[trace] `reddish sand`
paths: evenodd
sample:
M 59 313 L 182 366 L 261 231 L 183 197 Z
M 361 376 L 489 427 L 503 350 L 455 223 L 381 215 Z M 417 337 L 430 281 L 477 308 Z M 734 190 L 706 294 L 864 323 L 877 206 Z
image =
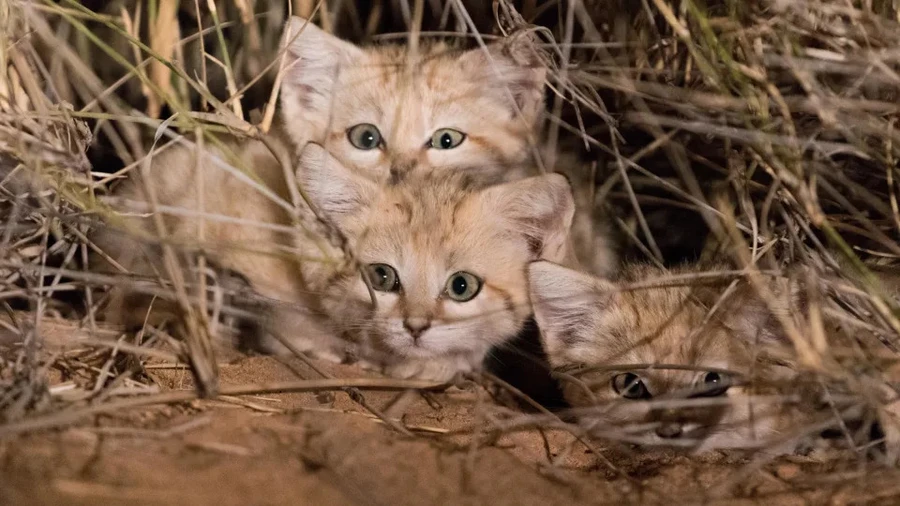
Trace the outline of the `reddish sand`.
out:
M 871 501 L 892 504 L 900 490 L 896 478 L 855 465 L 806 457 L 788 457 L 754 466 L 745 457 L 719 454 L 696 458 L 665 452 L 635 452 L 593 441 L 603 456 L 598 456 L 567 433 L 529 429 L 496 437 L 484 430 L 520 413 L 496 404 L 486 390 L 474 386 L 432 394 L 365 392 L 364 401 L 407 429 L 408 435 L 386 425 L 343 392 L 264 395 L 131 409 L 90 417 L 68 427 L 0 438 L 0 504 L 102 504 L 283 505 L 310 504 L 373 504 L 396 505 L 433 504 L 668 504 L 681 503 L 762 504 L 846 504 Z M 220 366 L 221 385 L 242 385 L 319 378 L 300 360 L 240 356 Z M 184 370 L 150 369 L 151 378 L 164 390 L 189 388 L 192 377 Z M 337 379 L 366 376 L 357 368 L 322 363 L 321 367 Z

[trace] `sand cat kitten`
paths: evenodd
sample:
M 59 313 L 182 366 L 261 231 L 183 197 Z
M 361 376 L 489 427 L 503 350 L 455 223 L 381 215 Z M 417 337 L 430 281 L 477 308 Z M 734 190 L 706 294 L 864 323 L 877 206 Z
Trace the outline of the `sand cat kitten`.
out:
M 764 304 L 752 295 L 748 286 L 740 289 L 707 321 L 708 310 L 723 292 L 709 287 L 674 286 L 618 290 L 624 283 L 652 280 L 663 275 L 661 270 L 642 265 L 626 267 L 617 283 L 583 274 L 548 262 L 535 262 L 528 268 L 531 296 L 546 352 L 553 368 L 578 376 L 584 385 L 572 380 L 562 382 L 565 397 L 574 407 L 603 406 L 594 415 L 603 429 L 614 427 L 635 428 L 628 436 L 618 435 L 629 441 L 687 447 L 700 451 L 713 448 L 764 446 L 788 434 L 796 413 L 778 403 L 755 402 L 749 394 L 775 394 L 757 381 L 740 382 L 754 378 L 770 384 L 793 377 L 793 369 L 760 353 L 760 349 L 779 345 L 778 325 Z
M 531 157 L 536 127 L 543 105 L 545 71 L 527 37 L 521 36 L 489 44 L 487 52 L 482 47 L 464 51 L 422 38 L 416 55 L 404 44 L 389 44 L 359 47 L 327 33 L 303 19 L 294 16 L 285 31 L 286 67 L 281 90 L 281 102 L 284 130 L 300 149 L 308 140 L 321 144 L 347 168 L 379 179 L 415 167 L 471 169 L 490 179 L 505 179 L 521 172 Z
M 537 258 L 566 260 L 568 234 L 574 211 L 571 189 L 563 177 L 554 173 L 486 187 L 464 171 L 414 171 L 392 186 L 380 186 L 344 167 L 322 151 L 308 149 L 298 176 L 315 203 L 354 243 L 359 260 L 368 268 L 378 304 L 372 309 L 369 292 L 359 275 L 325 276 L 320 273 L 307 275 L 323 283 L 312 288 L 321 293 L 321 307 L 335 321 L 334 329 L 390 357 L 390 373 L 400 376 L 422 375 L 443 378 L 455 371 L 478 367 L 489 348 L 517 334 L 530 312 L 525 271 L 528 261 Z M 316 155 L 326 162 L 315 163 Z
M 266 300 L 268 328 L 294 340 L 301 349 L 341 356 L 348 353 L 382 365 L 390 375 L 445 380 L 458 371 L 477 370 L 489 347 L 516 335 L 530 312 L 525 268 L 530 260 L 545 258 L 563 262 L 574 208 L 570 187 L 562 175 L 550 174 L 487 187 L 479 184 L 466 172 L 417 170 L 391 185 L 382 186 L 343 166 L 318 145 L 310 144 L 302 153 L 296 178 L 317 208 L 347 236 L 373 287 L 377 305 L 372 305 L 369 291 L 358 270 L 336 270 L 336 251 L 321 251 L 317 242 L 291 230 L 289 214 L 272 199 L 246 185 L 235 173 L 223 170 L 211 150 L 199 164 L 192 163 L 189 150 L 173 150 L 154 161 L 151 178 L 160 205 L 182 213 L 167 220 L 169 239 L 190 249 L 203 248 L 212 264 L 241 273 Z M 143 248 L 108 229 L 97 240 L 113 257 L 133 271 L 146 274 L 161 269 L 158 249 L 150 245 Z M 204 173 L 205 244 L 196 244 L 198 220 L 189 216 L 201 200 L 184 181 L 193 181 L 198 165 Z M 259 178 L 284 199 L 287 192 L 281 170 L 262 163 Z M 121 190 L 120 195 L 139 205 L 142 200 L 136 180 Z M 148 301 L 133 297 L 132 323 L 141 323 Z M 148 218 L 129 218 L 134 229 L 153 230 Z

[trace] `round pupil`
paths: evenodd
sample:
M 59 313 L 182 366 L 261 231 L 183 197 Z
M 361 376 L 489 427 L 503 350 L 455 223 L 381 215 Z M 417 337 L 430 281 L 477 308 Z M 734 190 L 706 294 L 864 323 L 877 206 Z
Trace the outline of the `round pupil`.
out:
M 468 287 L 468 284 L 466 280 L 463 276 L 458 276 L 453 279 L 452 285 L 452 289 L 456 295 L 461 295 L 465 294 Z
M 375 142 L 375 137 L 374 133 L 370 130 L 365 130 L 361 136 L 361 142 L 364 146 L 369 147 L 374 146 Z M 383 272 L 384 270 L 380 268 L 379 272 Z
M 713 384 L 718 384 L 721 380 L 721 376 L 717 373 L 713 372 L 707 374 L 705 379 L 706 383 Z
M 636 375 L 630 373 L 625 375 L 624 382 L 623 382 L 627 393 L 633 395 L 639 394 L 641 386 Z
M 445 149 L 449 149 L 452 146 L 453 142 L 452 136 L 448 133 L 444 133 L 440 138 L 440 143 L 441 147 Z

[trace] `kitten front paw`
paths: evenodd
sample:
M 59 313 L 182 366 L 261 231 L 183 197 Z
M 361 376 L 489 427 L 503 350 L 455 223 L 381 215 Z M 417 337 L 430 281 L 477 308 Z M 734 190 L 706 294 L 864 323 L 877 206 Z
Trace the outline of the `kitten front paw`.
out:
M 428 361 L 407 361 L 389 365 L 385 367 L 384 373 L 389 376 L 402 379 L 415 379 L 445 383 L 455 383 L 459 381 L 464 373 L 471 372 L 472 368 L 470 365 L 450 360 L 432 360 Z
M 280 340 L 269 333 L 263 331 L 257 333 L 253 347 L 256 350 L 266 354 L 288 357 L 295 356 L 295 351 L 302 353 L 308 357 L 314 359 L 339 364 L 347 362 L 347 354 L 335 349 L 326 347 L 317 347 L 314 341 L 300 337 L 291 337 L 291 349 L 284 345 Z

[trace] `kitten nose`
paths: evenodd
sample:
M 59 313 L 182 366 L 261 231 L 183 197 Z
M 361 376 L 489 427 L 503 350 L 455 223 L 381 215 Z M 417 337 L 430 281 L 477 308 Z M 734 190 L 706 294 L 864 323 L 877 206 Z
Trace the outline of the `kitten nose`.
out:
M 663 422 L 660 426 L 656 428 L 655 432 L 659 437 L 668 439 L 673 438 L 680 436 L 682 432 L 682 428 L 681 424 L 677 423 L 667 423 Z
M 404 320 L 404 326 L 413 338 L 416 340 L 426 331 L 430 328 L 431 323 L 430 319 L 421 317 L 409 317 Z
M 417 164 L 417 160 L 413 157 L 407 156 L 397 156 L 392 158 L 390 164 L 390 179 L 391 183 L 395 184 L 403 180 L 409 173 L 413 171 Z

